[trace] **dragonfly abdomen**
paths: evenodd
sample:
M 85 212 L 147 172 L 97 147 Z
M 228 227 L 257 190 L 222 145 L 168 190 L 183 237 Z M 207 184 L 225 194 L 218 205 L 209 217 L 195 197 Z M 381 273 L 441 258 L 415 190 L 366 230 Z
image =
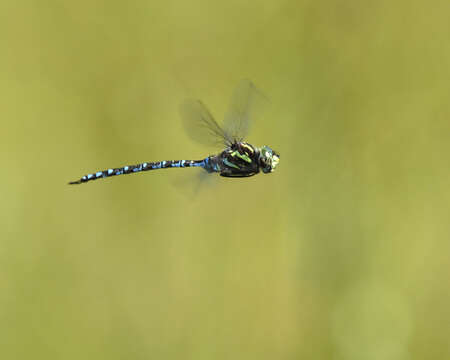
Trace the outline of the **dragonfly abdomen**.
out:
M 161 169 L 171 168 L 200 167 L 204 168 L 209 162 L 209 158 L 201 160 L 171 160 L 155 162 L 145 162 L 140 164 L 134 165 L 130 165 L 118 168 L 112 168 L 85 175 L 83 177 L 76 181 L 69 182 L 69 184 L 79 184 L 98 179 L 103 178 L 120 175 L 138 173 L 138 172 Z

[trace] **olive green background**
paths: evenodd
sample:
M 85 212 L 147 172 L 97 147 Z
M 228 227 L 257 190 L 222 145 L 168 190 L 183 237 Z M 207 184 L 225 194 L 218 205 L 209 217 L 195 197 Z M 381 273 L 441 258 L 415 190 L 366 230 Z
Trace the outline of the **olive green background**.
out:
M 450 101 L 450 5 L 448 1 L 152 1 L 0 1 L 0 158 L 1 162 L 0 251 L 0 359 L 270 359 L 450 359 L 450 220 Z M 270 100 L 262 115 L 254 120 L 248 141 L 258 146 L 268 144 L 282 155 L 277 172 L 246 179 L 215 179 L 192 196 L 197 169 L 175 169 L 107 179 L 79 186 L 65 185 L 89 172 L 144 161 L 199 158 L 218 151 L 189 141 L 176 110 L 185 97 L 201 98 L 221 120 L 233 89 L 242 77 L 251 79 Z

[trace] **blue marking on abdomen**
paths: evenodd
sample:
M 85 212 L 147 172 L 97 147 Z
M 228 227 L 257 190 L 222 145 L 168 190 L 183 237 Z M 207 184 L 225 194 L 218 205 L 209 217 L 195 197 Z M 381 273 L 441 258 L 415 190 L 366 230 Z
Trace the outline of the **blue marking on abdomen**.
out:
M 205 161 L 203 161 L 199 163 L 192 162 L 191 165 L 193 167 L 204 167 L 205 165 Z

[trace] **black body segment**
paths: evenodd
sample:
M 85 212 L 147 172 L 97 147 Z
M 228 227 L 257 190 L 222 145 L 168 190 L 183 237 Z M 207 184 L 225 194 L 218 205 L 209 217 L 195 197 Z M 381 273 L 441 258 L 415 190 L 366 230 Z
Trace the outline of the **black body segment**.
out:
M 247 177 L 255 175 L 259 173 L 259 151 L 249 144 L 242 142 L 238 142 L 229 147 L 220 154 L 221 164 L 221 168 L 220 175 L 224 177 Z
M 105 170 L 86 175 L 76 181 L 69 182 L 69 184 L 79 184 L 98 179 L 103 178 L 120 175 L 137 173 L 139 172 L 153 170 L 180 167 L 204 167 L 205 163 L 205 159 L 203 160 L 171 160 L 155 162 L 145 162 L 140 164 L 134 165 L 128 165 L 123 167 L 117 168 L 112 168 Z

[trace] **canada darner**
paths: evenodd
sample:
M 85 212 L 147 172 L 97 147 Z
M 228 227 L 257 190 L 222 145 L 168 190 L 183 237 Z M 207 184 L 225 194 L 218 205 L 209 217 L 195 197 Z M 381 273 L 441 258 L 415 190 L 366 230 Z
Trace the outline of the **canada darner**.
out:
M 79 184 L 98 179 L 113 176 L 151 170 L 171 168 L 201 167 L 209 173 L 217 172 L 224 177 L 247 177 L 258 174 L 261 169 L 263 173 L 273 172 L 279 162 L 280 155 L 267 146 L 257 147 L 243 141 L 249 130 L 250 118 L 254 109 L 255 101 L 262 96 L 255 87 L 253 83 L 248 80 L 242 80 L 233 94 L 229 110 L 225 117 L 224 126 L 219 126 L 205 105 L 199 100 L 188 100 L 180 108 L 180 112 L 185 124 L 187 132 L 197 141 L 217 144 L 222 143 L 227 147 L 219 154 L 209 156 L 201 160 L 173 160 L 153 162 L 146 162 L 135 165 L 130 165 L 118 168 L 112 168 L 86 175 L 76 181 L 69 182 L 69 184 Z

